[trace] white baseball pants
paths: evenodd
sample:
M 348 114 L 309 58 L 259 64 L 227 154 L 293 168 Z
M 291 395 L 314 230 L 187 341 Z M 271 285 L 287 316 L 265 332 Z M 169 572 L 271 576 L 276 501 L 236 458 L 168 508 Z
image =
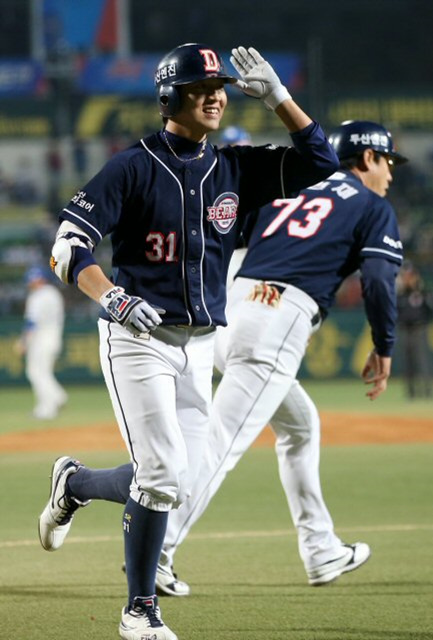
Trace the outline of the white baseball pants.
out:
M 215 329 L 202 328 L 162 326 L 152 332 L 149 339 L 136 338 L 120 325 L 100 319 L 98 323 L 100 335 L 100 353 L 102 369 L 119 427 L 133 465 L 133 477 L 131 487 L 131 497 L 144 506 L 157 511 L 166 511 L 181 504 L 189 494 L 198 469 L 198 463 L 208 436 L 209 418 L 212 395 L 212 378 Z
M 58 381 L 55 376 L 55 365 L 61 350 L 61 342 L 49 331 L 34 331 L 29 338 L 26 355 L 26 376 L 30 383 L 36 400 L 35 407 L 35 414 L 39 414 L 54 417 L 57 413 L 59 406 L 66 401 L 67 395 L 65 391 Z
M 281 296 L 279 306 L 275 307 L 260 301 L 247 299 L 258 281 L 238 277 L 229 291 L 227 311 L 228 327 L 217 332 L 216 363 L 224 374 L 213 401 L 209 439 L 191 496 L 179 511 L 170 514 L 162 559 L 171 563 L 176 548 L 184 539 L 193 523 L 200 517 L 227 474 L 235 465 L 267 424 L 271 422 L 277 437 L 276 447 L 281 481 L 286 494 L 293 521 L 297 529 L 300 554 L 307 570 L 334 558 L 341 552 L 341 540 L 334 534 L 332 521 L 323 499 L 319 479 L 320 425 L 318 414 L 313 402 L 295 379 L 311 335 L 320 325 L 320 321 L 313 328 L 312 321 L 318 311 L 317 304 L 307 295 L 295 287 L 287 286 Z

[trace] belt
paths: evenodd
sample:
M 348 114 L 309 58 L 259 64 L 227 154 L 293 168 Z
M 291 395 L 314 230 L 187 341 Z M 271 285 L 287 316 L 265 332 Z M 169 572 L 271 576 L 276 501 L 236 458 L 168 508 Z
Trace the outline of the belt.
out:
M 182 329 L 206 333 L 210 333 L 215 331 L 216 330 L 216 326 L 215 325 L 205 326 L 195 325 L 181 324 L 178 324 L 174 325 L 159 325 L 163 327 L 167 327 L 173 326 L 173 327 Z
M 322 310 L 319 308 L 318 312 L 311 318 L 311 322 L 313 328 L 314 327 L 322 320 L 324 316 Z
M 325 317 L 325 314 L 321 308 L 319 306 L 319 309 L 315 315 L 311 318 L 311 322 L 313 328 L 314 327 Z M 267 283 L 274 287 L 278 290 L 280 294 L 283 294 L 289 284 L 285 285 L 284 285 L 280 283 L 275 283 L 270 281 L 266 281 Z

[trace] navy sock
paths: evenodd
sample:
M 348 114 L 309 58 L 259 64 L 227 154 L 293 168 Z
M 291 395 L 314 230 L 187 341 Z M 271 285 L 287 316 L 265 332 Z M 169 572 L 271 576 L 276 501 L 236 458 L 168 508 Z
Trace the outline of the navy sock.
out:
M 137 503 L 130 497 L 125 506 L 123 525 L 124 531 L 125 557 L 129 594 L 129 605 L 131 606 L 135 597 L 140 596 L 149 596 L 155 594 L 155 581 L 157 566 L 162 548 L 167 525 L 169 511 L 163 512 L 154 511 Z
M 133 474 L 133 468 L 131 463 L 114 468 L 108 469 L 90 469 L 86 467 L 81 467 L 77 472 L 70 475 L 67 481 L 67 492 L 69 497 L 73 497 L 82 502 L 92 499 L 100 499 L 125 504 L 129 498 L 130 486 Z

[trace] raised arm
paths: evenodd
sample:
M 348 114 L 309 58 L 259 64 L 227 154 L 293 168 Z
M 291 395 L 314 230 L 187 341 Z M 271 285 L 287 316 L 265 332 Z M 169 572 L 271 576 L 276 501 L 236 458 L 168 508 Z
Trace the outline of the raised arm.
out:
M 247 95 L 262 100 L 268 109 L 274 110 L 291 135 L 294 147 L 302 159 L 303 164 L 299 162 L 299 157 L 292 156 L 293 163 L 288 156 L 285 166 L 287 174 L 290 178 L 291 190 L 296 191 L 322 180 L 339 169 L 339 161 L 337 155 L 327 139 L 319 123 L 312 120 L 293 99 L 288 90 L 281 82 L 278 76 L 270 64 L 253 48 L 238 47 L 232 50 L 231 62 L 241 77 L 235 85 Z
M 238 81 L 237 85 L 246 95 L 257 98 L 262 99 L 268 108 L 274 110 L 291 134 L 292 133 L 303 129 L 312 123 L 312 119 L 296 104 L 288 90 L 281 82 L 278 76 L 270 64 L 253 48 L 238 47 L 232 50 L 231 62 L 238 72 L 242 79 Z

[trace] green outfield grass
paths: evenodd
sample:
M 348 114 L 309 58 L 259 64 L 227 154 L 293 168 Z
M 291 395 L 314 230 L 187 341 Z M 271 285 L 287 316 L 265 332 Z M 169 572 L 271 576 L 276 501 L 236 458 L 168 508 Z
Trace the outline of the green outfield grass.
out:
M 362 413 L 376 413 L 403 416 L 433 418 L 433 399 L 408 400 L 405 395 L 403 383 L 398 379 L 392 379 L 387 392 L 372 402 L 365 397 L 366 387 L 361 381 L 354 380 L 310 381 L 305 382 L 305 386 L 320 410 Z M 108 394 L 104 386 L 90 384 L 86 387 L 78 386 L 71 386 L 67 389 L 69 394 L 69 402 L 55 422 L 55 427 L 84 426 L 94 423 L 114 421 L 113 413 Z M 36 420 L 31 415 L 33 399 L 29 387 L 0 388 L 0 403 L 2 419 L 0 425 L 0 433 L 47 428 L 53 426 L 53 422 Z
M 374 553 L 365 567 L 327 587 L 316 589 L 306 586 L 305 575 L 297 553 L 296 540 L 279 483 L 272 449 L 255 449 L 248 452 L 178 552 L 175 570 L 192 585 L 191 598 L 161 600 L 165 619 L 179 635 L 179 640 L 284 640 L 425 640 L 433 638 L 431 539 L 433 531 L 431 496 L 433 446 L 418 445 L 394 446 L 326 447 L 322 454 L 323 489 L 340 535 L 347 541 L 364 540 L 370 544 Z M 120 610 L 125 600 L 125 581 L 122 572 L 121 506 L 96 502 L 78 513 L 66 544 L 56 553 L 47 553 L 39 547 L 36 531 L 36 519 L 47 497 L 49 472 L 53 456 L 42 454 L 0 456 L 0 480 L 3 494 L 0 534 L 1 587 L 0 592 L 1 639 L 38 640 L 116 639 Z M 107 467 L 124 461 L 124 455 L 76 452 L 87 464 Z
M 36 420 L 32 415 L 33 400 L 31 392 L 27 387 L 13 387 L 0 389 L 0 402 L 2 418 L 0 426 L 0 433 L 41 429 L 54 426 L 59 429 L 65 427 L 91 425 L 95 423 L 114 422 L 114 415 L 108 393 L 104 386 L 90 384 L 88 387 L 72 386 L 67 388 L 69 398 L 68 402 L 55 421 Z
M 371 544 L 373 555 L 364 567 L 329 586 L 315 589 L 309 586 L 297 551 L 296 539 L 278 477 L 272 448 L 251 449 L 229 476 L 205 514 L 180 549 L 176 558 L 176 572 L 191 584 L 192 596 L 182 599 L 160 599 L 165 619 L 182 640 L 433 640 L 433 580 L 431 552 L 433 529 L 432 489 L 433 481 L 433 444 L 327 446 L 322 449 L 322 487 L 339 535 L 347 542 L 361 540 Z M 66 453 L 77 456 L 90 466 L 105 467 L 125 462 L 126 453 L 88 452 L 78 449 L 68 452 L 0 454 L 1 517 L 0 524 L 0 640 L 114 640 L 126 594 L 125 578 L 120 569 L 122 561 L 121 505 L 96 502 L 79 511 L 64 547 L 53 554 L 42 551 L 37 538 L 37 517 L 46 502 L 52 461 L 59 455 Z M 306 386 L 321 408 L 328 410 L 379 411 L 392 414 L 432 416 L 427 402 L 407 402 L 397 380 L 385 396 L 373 404 L 364 399 L 361 383 L 310 383 Z M 70 402 L 57 423 L 58 428 L 114 420 L 106 390 L 99 387 L 71 388 Z M 28 417 L 33 403 L 28 389 L 10 389 L 1 391 L 2 432 L 50 427 L 53 423 L 37 422 Z

